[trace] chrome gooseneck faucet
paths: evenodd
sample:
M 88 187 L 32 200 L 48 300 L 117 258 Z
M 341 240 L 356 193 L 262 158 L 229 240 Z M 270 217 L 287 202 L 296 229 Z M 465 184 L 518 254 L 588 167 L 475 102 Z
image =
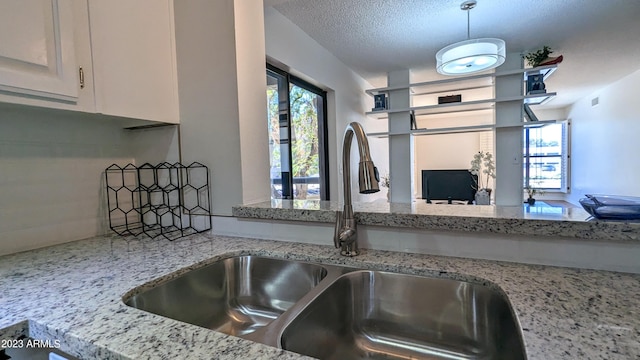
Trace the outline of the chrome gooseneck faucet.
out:
M 379 176 L 378 171 L 370 157 L 370 151 L 366 135 L 359 122 L 351 122 L 347 127 L 344 134 L 343 145 L 343 174 L 344 207 L 343 211 L 338 211 L 336 215 L 336 223 L 334 237 L 334 243 L 336 247 L 341 249 L 341 255 L 346 256 L 357 256 L 359 252 L 357 240 L 357 230 L 353 212 L 351 195 L 350 156 L 352 140 L 354 135 L 357 141 L 360 161 L 359 164 L 359 193 L 366 194 L 374 193 L 379 191 Z

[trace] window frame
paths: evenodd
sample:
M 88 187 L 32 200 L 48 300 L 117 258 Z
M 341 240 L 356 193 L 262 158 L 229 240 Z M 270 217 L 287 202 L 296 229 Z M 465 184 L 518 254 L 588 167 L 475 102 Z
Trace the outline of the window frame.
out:
M 571 157 L 570 150 L 571 133 L 570 128 L 571 123 L 568 119 L 547 124 L 542 125 L 542 127 L 552 124 L 561 124 L 562 134 L 561 139 L 562 139 L 560 159 L 561 157 L 561 184 L 560 188 L 539 188 L 547 192 L 570 193 L 570 161 Z M 523 185 L 525 188 L 529 186 L 534 187 L 529 173 L 530 169 L 531 159 L 535 158 L 558 157 L 558 155 L 530 155 L 529 138 L 530 140 L 530 130 L 539 128 L 540 127 L 529 127 L 523 128 L 523 166 L 524 170 L 523 179 Z
M 287 88 L 290 94 L 291 85 L 297 86 L 317 95 L 322 103 L 318 107 L 318 162 L 319 170 L 320 200 L 330 200 L 329 149 L 329 142 L 327 117 L 327 91 L 284 70 L 272 64 L 266 63 L 266 75 L 268 76 L 270 71 L 285 78 Z M 293 164 L 291 147 L 292 143 L 291 128 L 291 110 L 290 97 L 287 95 L 287 105 L 288 109 L 287 113 L 289 148 L 289 163 Z M 289 177 L 290 184 L 289 193 L 285 196 L 283 193 L 283 199 L 296 199 L 293 195 L 293 173 L 290 172 Z

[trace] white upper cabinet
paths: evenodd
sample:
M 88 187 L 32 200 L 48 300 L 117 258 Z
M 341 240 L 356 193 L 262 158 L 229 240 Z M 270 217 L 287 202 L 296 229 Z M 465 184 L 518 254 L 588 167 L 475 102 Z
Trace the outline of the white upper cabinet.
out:
M 73 12 L 71 0 L 1 0 L 0 5 L 0 93 L 19 94 L 36 98 L 42 98 L 73 102 L 77 101 L 79 89 L 78 82 L 79 77 L 74 44 L 74 28 Z
M 78 111 L 167 123 L 179 123 L 173 4 L 173 0 L 0 0 L 0 102 Z
M 179 123 L 176 60 L 173 11 L 173 0 L 89 0 L 89 15 L 91 31 L 96 111 L 103 114 L 171 123 Z

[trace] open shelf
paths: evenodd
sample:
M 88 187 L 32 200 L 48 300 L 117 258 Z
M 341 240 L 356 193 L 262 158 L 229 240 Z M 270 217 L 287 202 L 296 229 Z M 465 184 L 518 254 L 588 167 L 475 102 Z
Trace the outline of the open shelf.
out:
M 382 138 L 397 135 L 409 135 L 420 136 L 427 135 L 446 134 L 461 133 L 476 132 L 493 130 L 496 126 L 492 124 L 486 124 L 484 125 L 462 126 L 458 127 L 438 128 L 434 128 L 430 129 L 424 128 L 412 130 L 404 132 L 393 132 L 395 133 L 383 132 L 367 133 L 367 136 Z
M 544 104 L 549 101 L 558 94 L 555 92 L 549 92 L 547 93 L 526 95 L 523 100 L 525 104 L 534 105 L 540 105 Z
M 484 99 L 482 100 L 434 105 L 419 106 L 395 110 L 388 110 L 367 112 L 366 115 L 374 117 L 378 119 L 384 119 L 388 117 L 388 114 L 413 111 L 416 116 L 443 114 L 457 112 L 473 111 L 493 109 L 496 99 Z
M 416 116 L 433 115 L 450 113 L 455 112 L 475 111 L 482 110 L 492 109 L 497 99 L 482 99 L 484 100 L 479 100 L 455 103 L 432 105 L 413 107 L 412 109 L 415 113 Z
M 552 93 L 538 94 L 495 99 L 485 99 L 472 101 L 452 103 L 432 105 L 421 106 L 399 109 L 366 112 L 365 115 L 380 119 L 384 119 L 388 118 L 388 114 L 414 111 L 416 116 L 434 115 L 461 112 L 474 111 L 494 109 L 495 103 L 513 101 L 523 101 L 528 104 L 533 105 L 541 104 L 556 96 L 555 92 Z
M 499 128 L 513 128 L 517 127 L 528 128 L 532 128 L 541 127 L 548 124 L 555 124 L 564 120 L 540 120 L 542 121 L 528 122 L 522 122 L 510 125 L 498 125 L 490 124 L 466 126 L 439 128 L 423 128 L 402 132 L 396 132 L 392 133 L 386 132 L 377 132 L 367 133 L 367 136 L 381 138 L 397 135 L 410 135 L 417 136 L 430 135 L 445 134 L 462 133 L 477 132 L 493 130 Z
M 463 82 L 459 79 L 447 79 L 436 81 L 412 84 L 410 87 L 411 95 L 416 96 L 443 93 L 452 93 L 476 89 L 489 88 L 494 87 L 494 82 L 492 77 L 482 76 L 477 76 L 479 77 L 465 78 Z
M 527 81 L 528 76 L 531 72 L 531 74 L 535 73 L 539 73 L 543 75 L 543 79 L 545 80 L 552 74 L 557 70 L 557 64 L 552 65 L 544 66 L 534 68 L 524 69 L 525 70 L 524 75 L 524 81 Z
M 548 124 L 553 124 L 559 122 L 558 120 L 541 120 L 539 121 L 535 121 L 521 122 L 516 124 L 508 125 L 496 125 L 495 128 L 510 128 L 517 127 L 532 128 L 541 127 Z
M 539 73 L 543 74 L 545 81 L 557 68 L 557 64 L 544 66 L 533 68 L 519 69 L 515 70 L 481 74 L 463 77 L 456 77 L 424 82 L 413 83 L 406 86 L 396 86 L 370 89 L 365 91 L 368 95 L 387 94 L 391 91 L 396 90 L 409 89 L 412 94 L 418 95 L 469 89 L 480 86 L 484 87 L 493 85 L 493 78 L 503 76 L 507 76 L 517 74 L 523 74 L 523 81 L 527 80 L 528 74 Z M 462 87 L 459 85 L 462 81 L 469 86 Z

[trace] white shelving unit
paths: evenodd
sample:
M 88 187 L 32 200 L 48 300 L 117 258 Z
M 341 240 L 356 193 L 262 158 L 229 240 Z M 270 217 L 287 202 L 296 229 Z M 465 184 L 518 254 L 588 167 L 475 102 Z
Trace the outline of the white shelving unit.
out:
M 414 151 L 412 137 L 419 136 L 488 132 L 492 134 L 496 163 L 496 168 L 500 168 L 500 177 L 493 185 L 496 191 L 494 200 L 497 205 L 519 205 L 522 201 L 522 154 L 518 155 L 522 150 L 522 128 L 537 127 L 556 121 L 524 121 L 524 105 L 543 104 L 558 94 L 553 92 L 525 95 L 526 84 L 529 76 L 542 74 L 545 80 L 557 69 L 555 65 L 524 69 L 521 57 L 517 53 L 504 63 L 501 71 L 461 77 L 449 78 L 433 81 L 411 83 L 408 70 L 388 73 L 388 87 L 370 89 L 365 92 L 372 96 L 382 94 L 387 96 L 387 110 L 365 112 L 367 116 L 387 122 L 387 132 L 373 132 L 366 134 L 372 137 L 387 138 L 389 142 L 389 170 L 392 175 L 391 202 L 410 202 L 414 193 Z M 437 104 L 437 96 L 459 94 L 467 101 Z M 415 129 L 416 123 L 417 119 L 417 126 L 427 127 Z
M 557 65 L 550 65 L 541 67 L 506 71 L 446 79 L 427 82 L 412 83 L 407 86 L 396 86 L 372 89 L 365 91 L 369 95 L 386 94 L 398 90 L 409 90 L 411 96 L 438 94 L 448 94 L 456 92 L 488 88 L 493 88 L 495 78 L 522 74 L 525 84 L 529 74 L 534 74 L 542 73 L 545 80 L 557 69 Z M 543 104 L 558 94 L 554 92 L 549 92 L 541 94 L 519 95 L 504 97 L 499 97 L 453 103 L 415 106 L 404 108 L 366 112 L 365 115 L 378 119 L 388 119 L 389 114 L 408 112 L 412 112 L 417 116 L 425 116 L 495 109 L 495 104 L 505 102 L 520 101 L 524 104 L 534 105 Z M 466 126 L 434 129 L 416 130 L 400 133 L 387 133 L 386 136 L 409 133 L 415 135 L 438 134 L 456 132 L 493 130 L 496 125 L 480 125 L 478 126 Z M 370 136 L 382 136 L 386 133 L 369 133 Z M 519 127 L 528 124 L 523 122 Z

